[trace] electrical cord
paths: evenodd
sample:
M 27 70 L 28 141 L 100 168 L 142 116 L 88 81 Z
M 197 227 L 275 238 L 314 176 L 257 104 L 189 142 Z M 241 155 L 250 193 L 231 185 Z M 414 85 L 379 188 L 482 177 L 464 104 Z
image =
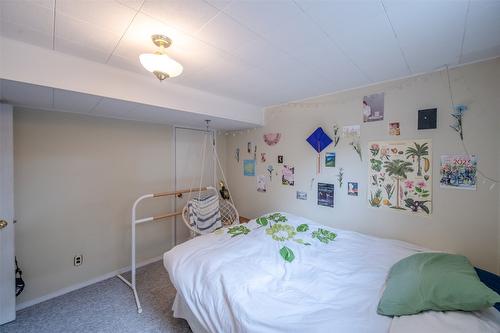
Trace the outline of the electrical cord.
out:
M 448 65 L 444 66 L 446 67 L 447 79 L 450 97 L 451 102 L 452 110 L 455 111 L 455 106 L 451 85 L 449 70 L 449 66 Z M 492 182 L 494 184 L 489 188 L 492 189 L 494 185 L 495 184 L 500 183 L 500 180 L 490 177 L 485 174 L 478 168 L 476 168 L 477 173 L 485 179 L 486 179 Z M 461 137 L 460 141 L 462 145 L 463 149 L 466 154 L 470 156 L 470 154 L 463 139 Z

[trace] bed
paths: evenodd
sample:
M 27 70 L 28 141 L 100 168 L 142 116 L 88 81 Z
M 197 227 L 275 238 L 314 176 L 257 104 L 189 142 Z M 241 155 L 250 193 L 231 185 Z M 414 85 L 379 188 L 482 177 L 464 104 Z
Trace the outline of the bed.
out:
M 438 312 L 427 312 L 416 315 L 391 318 L 377 314 L 377 306 L 384 289 L 384 285 L 387 274 L 392 265 L 401 259 L 426 249 L 405 242 L 378 238 L 354 232 L 324 227 L 304 218 L 285 213 L 277 213 L 270 216 L 284 218 L 290 227 L 271 227 L 281 223 L 272 223 L 272 218 L 252 220 L 248 224 L 222 229 L 217 232 L 196 238 L 175 247 L 164 255 L 164 265 L 177 292 L 173 308 L 174 316 L 186 319 L 195 333 L 214 332 L 397 332 L 425 331 L 456 332 L 463 326 L 465 332 L 500 332 L 500 315 L 494 308 L 472 313 Z

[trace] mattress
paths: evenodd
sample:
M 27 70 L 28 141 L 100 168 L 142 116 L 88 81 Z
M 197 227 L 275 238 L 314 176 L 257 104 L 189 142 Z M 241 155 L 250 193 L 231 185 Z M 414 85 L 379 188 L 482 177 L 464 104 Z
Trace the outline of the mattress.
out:
M 176 247 L 164 254 L 164 264 L 178 293 L 174 307 L 174 315 L 187 319 L 195 332 L 323 332 L 327 331 L 350 332 L 408 332 L 409 326 L 415 329 L 414 322 L 422 320 L 432 323 L 449 321 L 439 319 L 439 313 L 394 318 L 378 315 L 376 309 L 383 290 L 386 277 L 391 266 L 401 259 L 425 249 L 415 245 L 399 241 L 378 238 L 349 231 L 334 229 L 319 225 L 307 219 L 286 213 L 280 213 L 291 227 L 269 230 L 269 225 L 263 226 L 263 222 L 254 220 L 239 228 L 228 229 L 195 238 Z M 460 319 L 478 327 L 498 328 L 496 319 L 472 314 L 465 314 Z M 324 237 L 334 232 L 337 237 Z

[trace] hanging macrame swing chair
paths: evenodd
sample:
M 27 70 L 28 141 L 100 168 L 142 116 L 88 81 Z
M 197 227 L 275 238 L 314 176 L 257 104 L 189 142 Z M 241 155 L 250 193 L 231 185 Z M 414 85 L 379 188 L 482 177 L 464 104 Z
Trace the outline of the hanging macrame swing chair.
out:
M 220 228 L 239 223 L 239 214 L 235 207 L 217 152 L 215 141 L 215 133 L 209 129 L 210 120 L 206 121 L 207 126 L 202 147 L 202 154 L 201 169 L 198 189 L 193 193 L 193 182 L 189 189 L 189 194 L 187 202 L 182 211 L 182 219 L 186 226 L 196 235 L 206 234 Z M 207 144 L 212 153 L 215 170 L 218 168 L 223 180 L 220 184 L 221 188 L 220 193 L 215 186 L 202 187 L 206 156 L 207 154 Z M 216 179 L 217 171 L 214 171 L 214 180 Z M 210 143 L 210 136 L 213 137 Z

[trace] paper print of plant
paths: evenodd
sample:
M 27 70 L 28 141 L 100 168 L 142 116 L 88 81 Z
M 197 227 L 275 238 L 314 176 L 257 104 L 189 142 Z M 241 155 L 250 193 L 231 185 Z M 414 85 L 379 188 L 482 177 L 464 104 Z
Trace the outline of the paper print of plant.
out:
M 425 198 L 429 197 L 430 193 L 430 191 L 429 190 L 425 190 L 424 188 L 426 185 L 426 183 L 422 181 L 420 182 L 419 182 L 415 188 L 415 194 L 419 196 L 421 198 Z
M 343 168 L 340 168 L 339 171 L 338 175 L 337 173 L 337 177 L 339 184 L 339 188 L 341 188 L 343 183 L 343 177 L 344 171 L 343 173 Z
M 385 180 L 385 173 L 382 173 L 382 171 L 379 175 L 379 180 L 381 186 L 382 184 Z
M 414 143 L 414 147 L 408 147 L 406 150 L 406 158 L 412 158 L 414 162 L 416 157 L 417 161 L 417 176 L 422 176 L 422 168 L 421 163 L 423 157 L 424 163 L 424 172 L 427 172 L 430 168 L 430 163 L 429 159 L 424 157 L 429 155 L 429 150 L 428 143 L 419 144 L 415 142 Z
M 335 239 L 337 235 L 334 233 L 325 229 L 319 228 L 317 230 L 312 233 L 312 238 L 316 238 L 321 242 L 327 244 Z
M 382 163 L 382 162 L 383 161 L 372 158 L 371 160 L 370 158 L 371 165 L 371 169 L 375 171 L 379 172 L 381 171 Z
M 412 199 L 413 198 L 408 198 L 404 200 L 405 204 L 405 206 L 411 209 L 411 211 L 416 212 L 418 211 L 418 208 L 420 208 L 425 212 L 430 215 L 430 211 L 429 209 L 425 204 L 430 201 L 428 200 L 420 201 Z
M 274 170 L 274 167 L 272 165 L 268 165 L 267 170 L 269 173 L 269 178 L 271 182 L 272 180 L 272 174 Z
M 370 148 L 370 150 L 372 154 L 372 156 L 376 156 L 379 152 L 380 150 L 380 146 L 377 144 L 372 144 Z
M 396 187 L 392 184 L 386 184 L 384 188 L 387 194 L 387 198 L 390 200 L 394 192 L 395 188 Z
M 382 148 L 380 151 L 380 158 L 383 159 L 384 159 L 384 158 L 388 160 L 390 159 L 389 156 L 389 149 L 387 148 Z
M 334 145 L 334 149 L 338 144 L 340 139 L 340 135 L 338 134 L 339 128 L 337 125 L 334 125 L 333 128 L 334 135 L 332 136 L 334 136 L 333 141 Z
M 358 140 L 355 140 L 349 143 L 353 148 L 358 155 L 361 161 L 362 161 L 361 145 L 360 144 Z
M 400 198 L 401 194 L 400 181 L 407 178 L 407 173 L 414 171 L 412 167 L 412 163 L 398 159 L 390 161 L 384 162 L 384 167 L 389 176 L 395 178 L 396 182 L 396 195 L 397 193 L 396 202 L 396 206 L 393 206 L 393 208 L 400 209 L 405 209 L 400 206 Z
M 375 192 L 375 196 L 372 191 L 371 195 L 370 193 L 370 198 L 369 202 L 372 207 L 380 207 L 381 202 L 382 198 L 381 200 L 382 191 L 379 189 L 378 188 Z

